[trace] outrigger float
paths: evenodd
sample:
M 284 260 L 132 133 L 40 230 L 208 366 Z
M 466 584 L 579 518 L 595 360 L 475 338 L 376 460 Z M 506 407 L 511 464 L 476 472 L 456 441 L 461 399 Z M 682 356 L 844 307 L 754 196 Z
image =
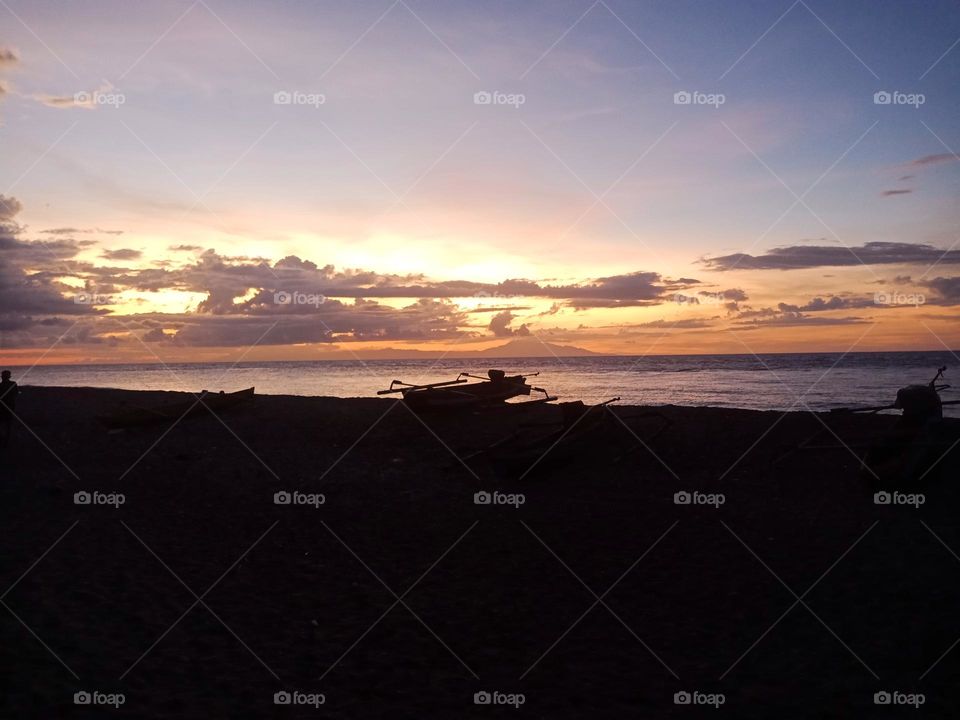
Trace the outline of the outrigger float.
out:
M 485 377 L 461 372 L 455 380 L 426 384 L 412 384 L 397 380 L 392 381 L 388 389 L 378 391 L 377 395 L 401 394 L 403 400 L 412 410 L 419 411 L 468 410 L 508 406 L 507 401 L 516 397 L 529 396 L 533 393 L 542 393 L 543 397 L 518 403 L 510 403 L 510 407 L 547 403 L 557 400 L 557 396 L 551 396 L 544 388 L 535 387 L 527 382 L 528 378 L 538 376 L 539 372 L 528 375 L 507 375 L 505 371 L 490 369 Z M 469 382 L 474 379 L 480 382 Z

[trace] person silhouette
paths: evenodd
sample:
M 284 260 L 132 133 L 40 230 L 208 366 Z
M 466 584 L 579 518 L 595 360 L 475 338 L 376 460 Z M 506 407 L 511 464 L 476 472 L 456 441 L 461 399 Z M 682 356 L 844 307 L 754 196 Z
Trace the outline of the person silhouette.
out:
M 11 372 L 5 369 L 0 376 L 0 447 L 7 447 L 10 439 L 12 422 L 14 415 L 16 403 L 16 396 L 18 393 L 17 383 L 11 380 Z

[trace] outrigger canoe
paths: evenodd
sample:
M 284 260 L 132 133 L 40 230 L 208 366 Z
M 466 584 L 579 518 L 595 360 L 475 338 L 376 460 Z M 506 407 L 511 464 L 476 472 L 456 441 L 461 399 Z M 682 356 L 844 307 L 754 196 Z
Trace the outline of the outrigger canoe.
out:
M 185 400 L 153 407 L 126 406 L 110 414 L 98 416 L 98 420 L 109 429 L 120 429 L 173 422 L 180 419 L 207 413 L 208 409 L 215 413 L 232 407 L 254 397 L 255 388 L 253 387 L 231 393 L 212 393 L 204 391 Z
M 551 402 L 557 399 L 542 388 L 531 386 L 526 379 L 539 374 L 508 376 L 503 370 L 489 370 L 486 377 L 462 373 L 454 380 L 420 385 L 407 383 L 395 379 L 387 390 L 378 391 L 378 395 L 401 393 L 404 402 L 415 411 L 450 410 L 468 410 L 506 405 L 507 400 L 522 396 L 530 396 L 532 392 L 542 393 L 544 397 L 516 404 L 521 405 Z M 471 384 L 471 379 L 480 381 Z

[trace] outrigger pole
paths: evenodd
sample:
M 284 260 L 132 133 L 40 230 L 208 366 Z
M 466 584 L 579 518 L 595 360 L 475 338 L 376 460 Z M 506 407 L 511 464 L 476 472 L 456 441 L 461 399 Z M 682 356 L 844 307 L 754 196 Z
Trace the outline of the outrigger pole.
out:
M 468 381 L 464 378 L 465 373 L 461 373 L 456 380 L 419 385 L 410 384 L 399 380 L 392 381 L 389 389 L 377 391 L 377 395 L 382 395 L 420 389 L 427 389 L 465 383 Z M 399 385 L 404 387 L 395 387 Z

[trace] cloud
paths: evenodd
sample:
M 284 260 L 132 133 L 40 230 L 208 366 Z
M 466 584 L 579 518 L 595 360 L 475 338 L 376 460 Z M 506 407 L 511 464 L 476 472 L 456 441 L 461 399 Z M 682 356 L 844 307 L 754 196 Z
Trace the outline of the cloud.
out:
M 16 198 L 11 196 L 9 197 L 0 194 L 0 223 L 9 223 L 22 209 L 22 203 Z
M 910 194 L 914 191 L 911 189 L 892 189 L 882 191 L 881 196 L 886 197 L 906 194 Z
M 827 326 L 861 324 L 868 322 L 866 319 L 854 316 L 840 317 L 813 316 L 804 313 L 796 306 L 780 303 L 777 309 L 766 308 L 741 312 L 734 326 L 744 329 L 753 329 L 766 326 Z
M 193 252 L 202 251 L 203 249 L 201 246 L 182 244 L 181 245 L 171 246 L 168 249 L 175 252 Z
M 498 306 L 494 307 L 480 307 L 465 311 L 471 314 L 475 314 L 494 313 L 506 311 L 527 311 L 531 309 L 529 306 Z
M 673 329 L 697 329 L 711 327 L 712 324 L 710 320 L 702 318 L 687 318 L 673 321 L 664 319 L 624 326 L 624 328 L 661 328 L 666 330 Z
M 496 337 L 529 336 L 530 332 L 526 324 L 521 325 L 519 328 L 515 329 L 508 327 L 516 316 L 509 311 L 504 311 L 495 315 L 489 323 L 488 328 Z
M 952 277 L 938 277 L 926 283 L 926 286 L 934 290 L 939 294 L 941 299 L 949 303 L 960 302 L 960 276 Z
M 122 230 L 106 230 L 99 228 L 85 228 L 63 227 L 61 228 L 53 228 L 41 230 L 39 234 L 60 235 L 93 234 L 100 234 L 121 235 L 125 232 Z
M 819 267 L 888 264 L 923 263 L 930 264 L 936 262 L 947 264 L 960 263 L 960 250 L 943 250 L 927 244 L 892 242 L 869 242 L 856 247 L 814 245 L 810 246 L 791 246 L 772 249 L 759 256 L 739 253 L 701 260 L 710 270 L 725 271 L 736 269 L 751 270 L 767 269 L 786 270 Z
M 117 261 L 136 260 L 141 258 L 143 254 L 141 251 L 132 249 L 119 249 L 115 250 L 105 250 L 100 254 L 104 259 Z
M 184 315 L 175 317 L 183 323 L 172 339 L 175 344 L 187 346 L 238 346 L 344 342 L 371 340 L 402 340 L 423 341 L 460 338 L 471 334 L 461 329 L 466 323 L 466 316 L 452 302 L 423 299 L 397 310 L 372 301 L 357 300 L 350 304 L 330 299 L 313 309 L 279 317 L 268 316 Z
M 40 93 L 32 95 L 32 99 L 48 107 L 60 109 L 67 109 L 78 108 L 88 110 L 96 110 L 100 104 L 122 105 L 125 100 L 122 94 L 114 92 L 115 88 L 110 82 L 104 81 L 99 87 L 91 91 L 82 91 L 69 95 L 55 95 Z M 109 99 L 109 103 L 104 102 Z
M 18 236 L 21 229 L 13 220 L 22 207 L 18 199 L 0 195 L 0 325 L 6 333 L 16 333 L 13 338 L 5 334 L 3 340 L 5 346 L 16 345 L 26 331 L 35 326 L 50 327 L 56 316 L 82 316 L 105 312 L 90 305 L 75 302 L 66 295 L 76 293 L 77 289 L 64 284 L 58 279 L 67 269 L 66 265 L 82 248 L 72 240 L 59 240 L 44 242 L 21 241 Z
M 144 342 L 165 342 L 170 340 L 171 336 L 166 334 L 161 327 L 155 327 L 144 334 L 141 338 Z
M 390 274 L 361 269 L 341 269 L 291 255 L 274 261 L 263 258 L 227 256 L 192 245 L 174 245 L 175 250 L 189 254 L 140 267 L 126 267 L 124 261 L 150 259 L 132 248 L 102 249 L 99 261 L 82 259 L 84 250 L 97 244 L 96 229 L 68 226 L 47 228 L 30 241 L 16 219 L 23 206 L 16 198 L 0 196 L 0 324 L 4 328 L 3 347 L 47 347 L 65 333 L 64 344 L 131 344 L 130 332 L 147 342 L 168 342 L 173 346 L 192 347 L 340 343 L 376 340 L 426 341 L 489 337 L 518 337 L 532 334 L 529 324 L 516 326 L 516 313 L 530 310 L 527 302 L 501 300 L 460 308 L 458 298 L 540 298 L 550 300 L 550 315 L 567 308 L 648 306 L 666 303 L 679 291 L 700 285 L 692 278 L 671 279 L 653 271 L 641 270 L 574 282 L 510 278 L 498 283 L 431 279 L 422 274 Z M 183 293 L 200 299 L 190 313 L 116 313 L 122 297 L 149 305 L 149 293 Z M 78 294 L 97 296 L 90 304 L 79 299 Z M 743 290 L 734 290 L 735 297 L 747 297 Z M 490 321 L 476 324 L 486 313 Z
M 831 296 L 828 300 L 818 296 L 813 298 L 805 304 L 800 306 L 781 303 L 778 306 L 781 311 L 794 312 L 817 312 L 843 309 L 872 307 L 876 305 L 873 297 L 865 297 L 849 298 L 837 296 Z
M 723 298 L 730 301 L 742 302 L 748 300 L 749 298 L 746 292 L 739 288 L 731 288 L 726 290 L 720 291 L 719 295 Z
M 958 156 L 952 153 L 942 153 L 923 156 L 907 163 L 905 166 L 910 167 L 921 167 L 952 162 L 959 160 Z

